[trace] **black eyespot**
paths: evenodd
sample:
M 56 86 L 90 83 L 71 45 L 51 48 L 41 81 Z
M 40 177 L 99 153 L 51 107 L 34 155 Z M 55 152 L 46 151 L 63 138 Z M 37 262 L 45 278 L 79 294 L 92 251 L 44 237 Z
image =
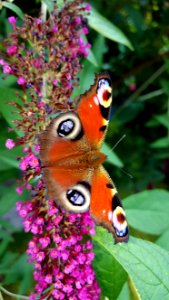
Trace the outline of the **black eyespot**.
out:
M 76 206 L 80 206 L 84 205 L 85 201 L 85 197 L 84 196 L 79 190 L 73 189 L 69 189 L 67 192 L 67 198 L 72 204 Z
M 75 124 L 72 119 L 68 119 L 63 121 L 59 124 L 59 125 L 57 129 L 57 132 L 60 137 L 64 137 L 67 136 L 73 131 Z
M 111 189 L 115 188 L 114 187 L 112 183 L 108 183 L 106 184 L 107 188 Z
M 100 131 L 104 132 L 106 130 L 107 126 L 105 125 L 104 125 L 100 127 L 99 130 Z

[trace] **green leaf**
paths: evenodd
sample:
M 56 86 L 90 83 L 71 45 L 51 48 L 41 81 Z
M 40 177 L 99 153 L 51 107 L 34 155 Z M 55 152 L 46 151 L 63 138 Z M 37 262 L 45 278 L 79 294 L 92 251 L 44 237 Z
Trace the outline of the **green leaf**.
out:
M 127 283 L 125 283 L 117 299 L 118 300 L 130 300 L 131 299 L 130 295 L 130 291 Z
M 154 148 L 166 148 L 167 147 L 168 149 L 169 145 L 169 137 L 168 136 L 166 137 L 161 138 L 150 144 L 151 147 Z
M 93 44 L 92 48 L 96 58 L 99 68 L 101 69 L 103 68 L 104 60 L 104 54 L 108 51 L 108 47 L 107 47 L 105 38 L 101 35 L 97 35 L 97 36 Z
M 128 47 L 132 50 L 133 50 L 133 48 L 130 42 L 123 32 L 112 23 L 104 17 L 97 12 L 94 8 L 92 8 L 91 13 L 87 16 L 89 24 L 89 26 L 105 37 L 111 40 L 122 44 Z
M 0 74 L 0 88 L 4 88 L 5 87 L 10 88 L 8 87 L 16 83 L 16 77 L 12 75 L 7 76 L 4 80 L 4 74 L 2 74 L 4 73 Z
M 107 161 L 112 164 L 118 167 L 123 167 L 123 163 L 115 153 L 108 145 L 104 143 L 102 147 L 101 151 L 107 155 Z
M 112 239 L 112 235 L 102 228 L 100 228 L 97 235 L 93 238 L 95 242 L 99 244 L 103 252 L 107 252 L 117 260 L 128 274 L 136 288 L 137 293 L 141 300 L 145 300 L 149 299 L 154 300 L 162 299 L 164 300 L 168 300 L 169 290 L 169 253 L 158 246 L 152 243 L 138 239 L 130 237 L 128 244 L 121 243 L 113 245 Z
M 32 287 L 31 272 L 33 268 L 33 266 L 29 263 L 27 262 L 27 258 L 26 254 L 24 254 L 17 258 L 17 260 L 15 260 L 8 270 L 7 275 L 4 281 L 4 284 L 11 284 L 19 280 L 20 284 L 20 292 L 26 292 L 29 287 Z M 27 282 L 27 286 L 26 287 L 25 277 L 26 276 L 27 280 L 29 277 L 29 282 Z
M 18 195 L 15 190 L 16 188 L 16 186 L 8 186 L 10 187 L 6 188 L 4 193 L 2 194 L 1 195 L 1 203 L 0 216 L 1 216 L 6 213 L 13 207 L 14 207 L 15 204 L 18 199 L 19 196 Z
M 87 60 L 92 63 L 95 67 L 98 67 L 98 64 L 94 54 L 92 50 L 91 50 L 89 47 L 88 52 Z M 83 34 L 83 39 L 85 43 L 85 45 L 88 41 L 86 36 L 84 35 Z
M 98 64 L 94 55 L 94 54 L 90 48 L 88 52 L 87 60 L 92 63 L 95 67 L 98 67 Z
M 15 262 L 18 255 L 19 254 L 17 254 L 13 252 L 9 251 L 7 252 L 3 255 L 3 256 L 0 261 L 0 272 L 1 274 L 5 274 L 8 273 L 9 269 L 11 268 L 11 264 L 13 264 Z
M 14 167 L 15 168 L 19 168 L 19 162 L 17 161 L 17 157 L 20 156 L 22 156 L 21 148 L 19 147 L 15 147 L 14 149 L 8 150 L 10 149 L 1 150 L 0 153 L 0 171 L 9 169 Z
M 169 207 L 169 192 L 163 190 L 158 189 L 154 190 L 141 192 L 137 194 L 132 195 L 126 198 L 123 203 L 125 208 L 129 224 L 134 228 L 143 232 L 150 234 L 158 235 L 164 232 L 168 228 L 169 224 L 169 219 L 168 215 Z
M 127 279 L 127 274 L 121 266 L 113 256 L 107 251 L 102 247 L 101 241 L 97 242 L 94 238 L 94 246 L 95 258 L 93 263 L 96 272 L 96 276 L 102 291 L 102 294 L 112 300 L 117 298 L 123 286 Z M 112 244 L 113 242 L 113 237 L 111 237 L 112 239 Z
M 169 251 L 169 229 L 168 229 L 156 240 L 156 244 Z
M 6 1 L 2 1 L 3 8 L 4 7 L 9 8 L 11 10 L 23 20 L 24 19 L 24 15 L 21 9 L 16 5 L 12 3 Z
M 21 104 L 22 104 L 20 99 L 16 98 L 16 93 L 19 91 L 11 88 L 2 88 L 1 86 L 0 91 L 0 110 L 2 115 L 9 125 L 10 127 L 14 127 L 15 125 L 14 120 L 22 118 L 18 115 L 17 110 L 18 109 L 12 106 L 13 105 L 8 104 L 9 101 L 14 100 L 16 103 Z M 17 131 L 16 130 L 17 135 L 21 135 L 22 134 Z
M 157 121 L 168 129 L 169 129 L 169 117 L 166 113 L 165 115 L 158 115 L 154 116 L 154 117 Z
M 169 89 L 168 80 L 163 79 L 161 80 L 160 81 L 162 88 L 167 95 L 169 95 Z M 169 70 L 169 65 L 167 60 L 165 65 Z

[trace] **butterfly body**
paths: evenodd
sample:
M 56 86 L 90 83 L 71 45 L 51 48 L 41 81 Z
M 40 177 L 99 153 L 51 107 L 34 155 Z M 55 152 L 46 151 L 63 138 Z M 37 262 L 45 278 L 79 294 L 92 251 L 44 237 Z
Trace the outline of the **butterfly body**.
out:
M 68 211 L 77 212 L 83 212 L 89 209 L 97 224 L 101 224 L 110 230 L 114 235 L 116 242 L 124 241 L 128 241 L 128 228 L 124 210 L 114 184 L 101 164 L 106 160 L 106 155 L 100 151 L 101 146 L 106 133 L 109 119 L 110 107 L 112 100 L 112 89 L 110 77 L 107 73 L 97 75 L 95 82 L 87 92 L 83 95 L 80 98 L 76 111 L 63 113 L 56 117 L 46 129 L 39 137 L 40 145 L 40 152 L 41 160 L 44 171 L 44 178 L 48 192 L 48 198 L 54 199 L 57 203 Z

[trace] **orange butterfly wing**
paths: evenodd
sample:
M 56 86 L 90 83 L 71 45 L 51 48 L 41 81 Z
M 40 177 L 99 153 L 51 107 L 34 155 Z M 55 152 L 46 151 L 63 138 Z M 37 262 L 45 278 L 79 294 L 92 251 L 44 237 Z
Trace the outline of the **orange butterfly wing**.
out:
M 77 212 L 83 212 L 90 208 L 93 217 L 99 225 L 101 224 L 110 230 L 114 235 L 116 242 L 128 240 L 128 228 L 124 210 L 113 183 L 104 169 L 101 165 L 105 159 L 107 157 L 99 151 L 106 132 L 109 120 L 110 108 L 112 101 L 112 89 L 110 77 L 107 73 L 103 73 L 96 76 L 96 80 L 89 90 L 85 94 L 80 97 L 79 103 L 76 112 L 63 113 L 54 119 L 46 130 L 39 136 L 40 146 L 40 153 L 43 169 L 44 167 L 44 178 L 46 182 L 49 198 L 54 198 L 58 204 L 70 211 Z
M 113 233 L 116 242 L 120 242 L 124 241 L 127 242 L 128 238 L 128 227 L 124 210 L 119 197 L 115 186 L 105 169 L 101 165 L 95 172 L 92 179 L 92 187 L 91 198 L 90 211 L 93 217 L 96 221 L 96 223 L 100 224 L 107 228 L 107 229 Z
M 107 72 L 97 75 L 94 83 L 86 93 L 80 97 L 80 99 L 77 111 L 83 125 L 84 132 L 91 147 L 99 149 L 106 133 L 109 120 L 109 117 L 112 100 L 112 85 L 111 80 L 109 74 Z

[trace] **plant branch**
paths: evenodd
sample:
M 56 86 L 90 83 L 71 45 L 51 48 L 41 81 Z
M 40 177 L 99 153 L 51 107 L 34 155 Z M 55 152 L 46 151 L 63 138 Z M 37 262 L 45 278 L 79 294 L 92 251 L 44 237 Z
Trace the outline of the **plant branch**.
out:
M 45 22 L 47 17 L 47 6 L 42 0 L 41 7 L 41 18 L 43 22 Z M 45 100 L 46 98 L 47 91 L 46 90 L 46 77 L 44 73 L 42 80 L 43 80 L 42 85 L 42 90 L 41 88 L 42 95 L 42 99 Z
M 149 85 L 165 71 L 165 65 L 163 65 L 151 76 L 137 89 L 125 102 L 118 110 L 116 114 L 117 115 L 134 100 L 138 98 L 138 97 Z

